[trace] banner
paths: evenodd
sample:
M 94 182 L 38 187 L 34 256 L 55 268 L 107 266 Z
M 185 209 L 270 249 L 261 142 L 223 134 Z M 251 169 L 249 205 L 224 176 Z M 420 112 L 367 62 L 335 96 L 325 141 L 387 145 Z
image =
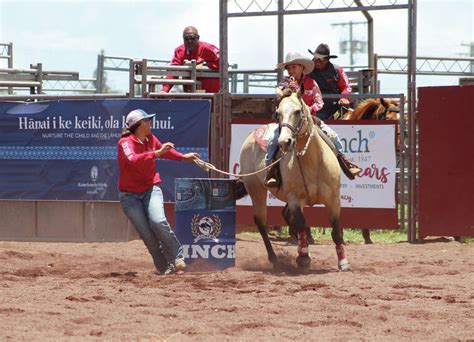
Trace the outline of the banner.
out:
M 71 100 L 28 103 L 20 102 L 0 102 L 0 199 L 61 200 L 95 200 L 118 201 L 118 177 L 117 144 L 124 126 L 126 116 L 131 110 L 139 108 L 156 115 L 152 120 L 152 131 L 162 142 L 173 141 L 177 150 L 183 153 L 198 152 L 204 160 L 208 160 L 210 100 L 179 100 L 110 99 L 106 100 Z M 161 159 L 157 159 L 157 165 L 163 181 L 161 185 L 164 195 L 165 201 L 174 201 L 174 178 L 193 177 L 207 177 L 207 173 L 194 164 Z
M 183 247 L 184 257 L 191 271 L 202 271 L 224 269 L 235 265 L 235 223 L 236 219 L 235 198 L 235 182 L 227 179 L 175 179 L 176 198 L 175 207 L 175 217 L 176 235 Z
M 352 208 L 396 208 L 395 197 L 396 192 L 395 182 L 396 176 L 395 125 L 341 125 L 331 126 L 338 134 L 347 157 L 361 167 L 363 170 L 352 182 L 341 172 L 341 206 Z M 262 125 L 251 124 L 233 124 L 232 133 L 229 170 L 234 173 L 239 173 L 240 151 L 243 142 L 250 132 Z M 277 199 L 268 191 L 267 204 L 273 206 L 284 206 L 284 203 Z M 250 197 L 247 196 L 237 202 L 238 205 L 251 205 Z

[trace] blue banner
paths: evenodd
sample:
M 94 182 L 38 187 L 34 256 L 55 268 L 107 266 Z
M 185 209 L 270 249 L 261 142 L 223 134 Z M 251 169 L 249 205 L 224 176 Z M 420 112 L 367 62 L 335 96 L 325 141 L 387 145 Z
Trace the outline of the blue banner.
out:
M 117 144 L 124 126 L 126 116 L 131 110 L 139 108 L 149 113 L 157 113 L 152 122 L 152 131 L 162 142 L 173 141 L 177 150 L 183 153 L 198 152 L 205 161 L 209 159 L 208 152 L 210 109 L 210 100 L 185 100 L 110 99 L 106 100 L 71 100 L 28 103 L 20 102 L 0 102 L 0 199 L 63 200 L 91 200 L 118 201 L 118 177 Z M 166 202 L 174 201 L 174 178 L 205 178 L 208 174 L 194 164 L 158 159 L 157 167 L 163 181 L 161 185 Z

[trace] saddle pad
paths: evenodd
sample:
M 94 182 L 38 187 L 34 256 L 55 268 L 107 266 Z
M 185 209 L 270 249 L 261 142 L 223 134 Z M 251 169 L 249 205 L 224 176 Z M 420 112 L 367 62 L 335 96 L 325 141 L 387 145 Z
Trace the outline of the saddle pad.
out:
M 276 123 L 270 123 L 272 124 L 267 124 L 259 127 L 253 131 L 253 135 L 256 142 L 259 147 L 265 152 L 267 152 L 267 148 L 269 140 L 272 138 L 275 131 L 278 126 Z

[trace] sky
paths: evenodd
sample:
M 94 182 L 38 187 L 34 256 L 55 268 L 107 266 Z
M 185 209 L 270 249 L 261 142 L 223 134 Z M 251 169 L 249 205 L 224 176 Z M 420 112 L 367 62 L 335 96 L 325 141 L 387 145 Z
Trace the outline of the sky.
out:
M 175 47 L 181 44 L 183 28 L 189 25 L 197 27 L 202 40 L 219 46 L 219 0 L 151 0 L 121 1 L 117 0 L 85 1 L 78 0 L 58 1 L 0 0 L 0 43 L 13 43 L 15 68 L 28 68 L 30 64 L 42 62 L 44 70 L 62 70 L 79 71 L 81 78 L 91 78 L 97 64 L 97 55 L 104 49 L 106 56 L 113 56 L 170 60 Z M 417 56 L 456 57 L 470 52 L 466 44 L 474 43 L 474 0 L 418 0 Z M 332 24 L 364 21 L 363 14 L 356 12 L 290 15 L 285 17 L 285 52 L 297 51 L 309 57 L 308 48 L 312 50 L 321 42 L 329 44 L 332 53 L 340 57 L 334 61 L 343 66 L 349 65 L 349 55 L 339 50 L 339 42 L 348 38 L 348 27 L 336 26 Z M 229 64 L 238 64 L 239 68 L 246 69 L 260 68 L 273 69 L 277 63 L 277 18 L 272 16 L 229 19 Z M 407 55 L 407 11 L 403 10 L 371 11 L 375 25 L 375 53 L 382 55 Z M 406 82 L 403 76 L 381 75 L 381 90 L 385 93 L 400 93 L 406 91 Z M 417 86 L 458 84 L 458 77 L 434 76 L 417 76 Z M 127 92 L 127 74 L 118 72 L 108 72 L 109 86 L 122 92 Z M 355 25 L 353 39 L 366 40 L 365 25 Z M 356 55 L 355 65 L 367 65 L 366 54 Z M 251 0 L 231 0 L 228 5 L 231 11 L 236 1 L 244 6 Z M 383 4 L 394 0 L 365 0 Z M 259 0 L 261 4 L 276 0 Z M 0 60 L 0 67 L 5 67 L 4 60 Z M 330 0 L 313 0 L 326 3 Z M 311 0 L 300 0 L 301 4 Z M 403 4 L 407 0 L 397 0 Z

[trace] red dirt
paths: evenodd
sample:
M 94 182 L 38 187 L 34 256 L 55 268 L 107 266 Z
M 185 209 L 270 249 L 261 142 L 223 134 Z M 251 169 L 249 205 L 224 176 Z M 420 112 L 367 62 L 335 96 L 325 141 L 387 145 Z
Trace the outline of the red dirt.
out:
M 141 241 L 122 243 L 52 243 L 0 242 L 0 323 L 0 340 L 31 340 L 98 339 L 117 340 L 144 339 L 173 341 L 194 340 L 329 340 L 474 340 L 474 245 L 456 243 L 348 245 L 346 251 L 355 272 L 343 273 L 336 271 L 336 253 L 332 244 L 310 246 L 313 259 L 310 274 L 298 275 L 295 265 L 296 247 L 279 242 L 273 243 L 287 272 L 274 273 L 267 260 L 263 242 L 241 234 L 237 243 L 237 267 L 210 273 L 192 273 L 163 277 L 154 272 L 150 257 Z

